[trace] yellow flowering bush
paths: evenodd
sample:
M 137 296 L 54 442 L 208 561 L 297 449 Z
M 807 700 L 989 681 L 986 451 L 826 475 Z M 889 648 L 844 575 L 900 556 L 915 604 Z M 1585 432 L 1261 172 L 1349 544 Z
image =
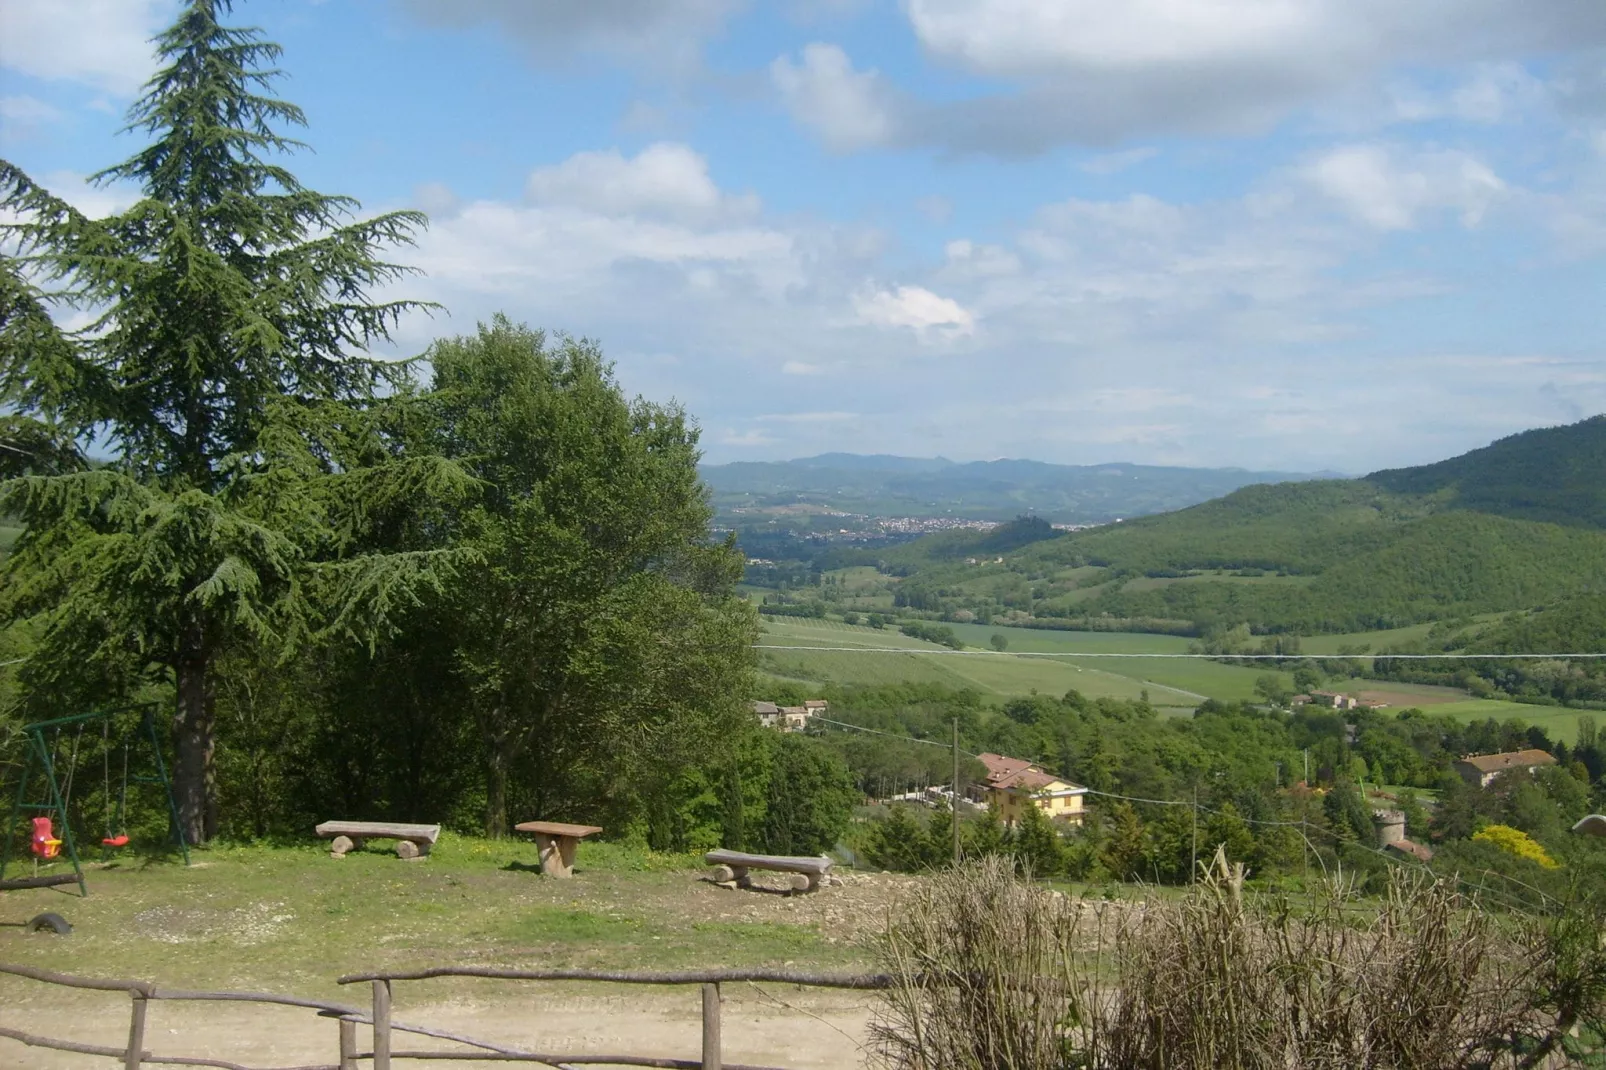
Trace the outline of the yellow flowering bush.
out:
M 1510 826 L 1495 824 L 1484 827 L 1471 838 L 1475 841 L 1487 842 L 1507 852 L 1534 862 L 1546 869 L 1559 869 L 1561 864 L 1551 858 L 1544 848 L 1527 834 Z

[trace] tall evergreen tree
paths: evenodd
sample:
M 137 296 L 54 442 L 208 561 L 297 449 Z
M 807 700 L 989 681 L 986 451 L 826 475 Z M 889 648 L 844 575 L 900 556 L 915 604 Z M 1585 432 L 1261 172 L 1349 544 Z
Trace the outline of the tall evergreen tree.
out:
M 212 669 L 229 644 L 269 639 L 300 613 L 303 562 L 327 554 L 344 529 L 325 509 L 353 501 L 351 489 L 320 498 L 299 484 L 318 474 L 353 478 L 335 440 L 350 435 L 351 416 L 397 373 L 366 353 L 414 303 L 372 300 L 371 292 L 407 271 L 381 257 L 384 247 L 407 241 L 426 220 L 412 211 L 355 220 L 356 202 L 307 190 L 275 158 L 300 147 L 280 131 L 306 123 L 298 107 L 268 95 L 281 49 L 254 30 L 221 25 L 231 0 L 191 0 L 155 42 L 160 67 L 129 114 L 128 130 L 149 135 L 149 145 L 95 179 L 137 184 L 143 199 L 122 214 L 92 220 L 0 160 L 0 206 L 15 219 L 3 229 L 15 253 L 0 268 L 0 403 L 14 412 L 0 436 L 14 460 L 0 489 L 0 513 L 20 516 L 26 531 L 5 566 L 0 623 L 41 617 L 42 638 L 22 677 L 33 703 L 101 701 L 159 679 L 175 694 L 175 785 L 184 833 L 197 844 L 216 832 Z M 398 576 L 428 576 L 427 564 L 407 559 L 382 576 L 370 569 L 347 570 L 347 595 L 366 597 L 365 621 L 382 615 Z M 92 445 L 111 454 L 110 465 L 89 465 L 82 454 Z M 59 327 L 59 312 L 87 313 L 86 327 Z

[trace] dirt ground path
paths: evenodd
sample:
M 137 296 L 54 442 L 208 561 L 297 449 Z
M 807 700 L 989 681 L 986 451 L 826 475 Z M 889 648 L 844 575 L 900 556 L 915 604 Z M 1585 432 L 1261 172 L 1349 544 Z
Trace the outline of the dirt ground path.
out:
M 526 1050 L 578 1054 L 622 1054 L 697 1059 L 700 1052 L 700 997 L 697 988 L 567 992 L 556 986 L 530 986 L 505 1001 L 410 1002 L 399 984 L 395 1020 L 476 1036 Z M 864 993 L 810 991 L 781 985 L 728 986 L 722 1010 L 724 1062 L 808 1070 L 860 1066 L 874 997 Z M 164 1055 L 211 1056 L 254 1067 L 284 1067 L 335 1063 L 338 1050 L 337 1024 L 304 1010 L 234 1004 L 157 1003 L 152 1005 L 147 1026 L 147 1050 Z M 83 1043 L 122 1046 L 127 1040 L 128 1009 L 125 997 L 41 989 L 23 999 L 14 989 L 0 1006 L 0 1025 Z M 0 1067 L 4 1070 L 108 1070 L 113 1060 L 27 1047 L 0 1037 Z M 439 1050 L 454 1047 L 443 1042 L 397 1033 L 395 1050 Z M 400 1066 L 483 1067 L 483 1062 L 433 1060 Z M 358 1027 L 359 1047 L 368 1051 L 368 1030 Z

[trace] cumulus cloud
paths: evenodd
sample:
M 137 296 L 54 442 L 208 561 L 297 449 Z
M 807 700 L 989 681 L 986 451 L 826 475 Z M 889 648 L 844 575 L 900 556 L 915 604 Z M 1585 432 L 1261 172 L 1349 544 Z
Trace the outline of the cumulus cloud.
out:
M 579 153 L 557 165 L 536 170 L 527 178 L 526 195 L 534 203 L 581 208 L 607 215 L 639 215 L 683 219 L 712 219 L 724 217 L 752 217 L 760 209 L 757 197 L 751 194 L 736 196 L 723 193 L 710 177 L 706 159 L 684 144 L 663 142 L 649 146 L 630 159 L 615 150 Z
M 816 132 L 829 147 L 845 151 L 883 143 L 893 134 L 899 107 L 877 71 L 856 72 L 845 52 L 836 45 L 816 43 L 804 47 L 799 64 L 784 56 L 776 59 L 770 66 L 771 79 L 793 117 Z
M 958 151 L 1027 155 L 1064 143 L 1111 144 L 1149 133 L 1242 134 L 1263 130 L 1296 108 L 1344 92 L 1399 68 L 1488 62 L 1481 74 L 1436 109 L 1479 122 L 1502 118 L 1534 88 L 1519 76 L 1514 61 L 1606 47 L 1606 7 L 1595 0 L 1555 0 L 1539 7 L 1521 0 L 1272 0 L 1139 0 L 1113 5 L 1094 0 L 907 0 L 905 8 L 912 30 L 930 56 L 960 70 L 1017 87 L 944 102 L 915 100 L 872 71 L 859 71 L 836 46 L 814 45 L 816 60 L 781 68 L 794 79 L 779 86 L 793 113 L 835 147 L 933 145 Z
M 865 231 L 802 217 L 743 216 L 706 210 L 732 196 L 713 182 L 669 203 L 614 193 L 580 196 L 558 179 L 594 165 L 590 155 L 538 170 L 541 199 L 469 202 L 437 221 L 410 258 L 428 274 L 400 288 L 445 303 L 453 319 L 408 322 L 402 347 L 415 353 L 429 337 L 505 310 L 519 319 L 600 339 L 632 392 L 681 399 L 709 430 L 710 459 L 801 455 L 833 449 L 961 456 L 1017 455 L 1085 463 L 1118 460 L 1360 470 L 1451 453 L 1527 425 L 1563 418 L 1557 400 L 1539 389 L 1552 381 L 1578 405 L 1606 407 L 1606 379 L 1560 368 L 1488 363 L 1448 370 L 1429 338 L 1406 355 L 1390 350 L 1375 321 L 1427 293 L 1442 301 L 1487 300 L 1458 277 L 1401 271 L 1388 246 L 1400 226 L 1455 226 L 1478 188 L 1473 160 L 1378 146 L 1371 174 L 1389 181 L 1368 200 L 1332 178 L 1368 171 L 1334 166 L 1348 145 L 1266 180 L 1244 197 L 1184 204 L 1140 194 L 1110 199 L 1069 198 L 1040 206 L 1015 230 L 956 239 L 923 265 Z M 1324 412 L 1364 408 L 1370 418 L 1308 434 Z M 608 167 L 627 174 L 634 157 L 620 157 Z M 1392 387 L 1381 396 L 1372 385 L 1385 375 Z M 1407 438 L 1422 456 L 1401 458 Z M 897 283 L 865 284 L 897 271 Z M 1390 439 L 1378 427 L 1409 429 Z
M 130 94 L 139 88 L 155 69 L 151 39 L 176 8 L 176 0 L 77 0 L 69 4 L 58 0 L 7 0 L 0 4 L 0 65 L 43 80 L 76 82 L 117 94 Z
M 1424 214 L 1439 210 L 1457 211 L 1464 226 L 1475 226 L 1480 222 L 1492 203 L 1506 191 L 1506 185 L 1488 166 L 1474 156 L 1458 151 L 1407 151 L 1391 147 L 1365 144 L 1339 147 L 1319 155 L 1304 165 L 1301 174 L 1311 185 L 1357 219 L 1379 230 L 1411 229 Z
M 401 0 L 402 7 L 429 25 L 459 27 L 493 24 L 519 43 L 537 60 L 546 63 L 569 63 L 577 52 L 599 52 L 657 69 L 683 67 L 695 63 L 704 40 L 718 32 L 742 4 L 741 0 Z
M 855 309 L 862 322 L 876 326 L 910 328 L 923 335 L 936 331 L 945 335 L 970 334 L 975 328 L 975 316 L 957 302 L 916 285 L 901 285 L 888 289 L 869 288 L 855 299 Z

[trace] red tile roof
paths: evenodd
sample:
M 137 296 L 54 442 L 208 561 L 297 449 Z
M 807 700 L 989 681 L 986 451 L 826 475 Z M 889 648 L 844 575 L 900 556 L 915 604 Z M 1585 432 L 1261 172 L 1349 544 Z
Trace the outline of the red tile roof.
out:
M 978 756 L 987 771 L 986 781 L 988 786 L 996 790 L 1023 789 L 1029 791 L 1037 791 L 1056 783 L 1069 783 L 1063 779 L 1046 773 L 1027 760 L 1013 758 L 991 753 Z
M 1433 854 L 1432 849 L 1424 845 L 1408 840 L 1389 842 L 1386 846 L 1423 862 L 1431 861 Z

